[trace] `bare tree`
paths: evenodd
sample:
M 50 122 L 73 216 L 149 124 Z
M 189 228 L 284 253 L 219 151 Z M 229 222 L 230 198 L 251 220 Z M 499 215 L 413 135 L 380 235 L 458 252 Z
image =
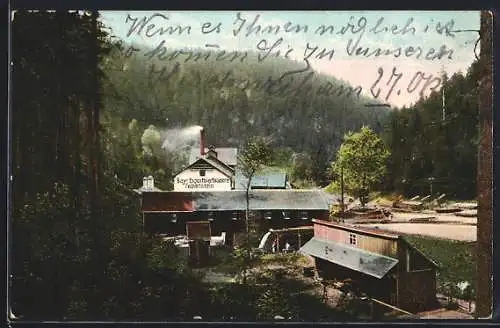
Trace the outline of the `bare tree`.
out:
M 250 235 L 249 222 L 250 204 L 249 204 L 252 179 L 255 175 L 257 173 L 272 162 L 272 150 L 270 146 L 270 140 L 260 137 L 251 137 L 246 143 L 244 148 L 238 160 L 239 169 L 246 179 L 246 197 L 245 224 L 246 239 L 245 246 L 246 249 L 244 274 L 243 277 L 243 281 L 246 282 L 246 274 L 251 254 Z

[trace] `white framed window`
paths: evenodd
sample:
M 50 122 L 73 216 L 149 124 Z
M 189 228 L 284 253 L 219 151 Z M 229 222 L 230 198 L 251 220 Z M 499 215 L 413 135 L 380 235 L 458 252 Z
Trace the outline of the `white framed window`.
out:
M 349 236 L 349 243 L 352 245 L 356 245 L 357 243 L 357 237 L 356 235 L 351 233 Z
M 199 170 L 199 175 L 201 176 L 205 176 L 206 175 L 206 171 L 204 170 Z

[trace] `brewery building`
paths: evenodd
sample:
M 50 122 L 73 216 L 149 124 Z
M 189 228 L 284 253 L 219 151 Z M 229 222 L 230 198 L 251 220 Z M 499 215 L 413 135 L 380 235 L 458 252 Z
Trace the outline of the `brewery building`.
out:
M 231 244 L 235 233 L 244 230 L 246 205 L 246 178 L 238 171 L 237 162 L 238 149 L 234 148 L 225 148 L 205 147 L 203 129 L 200 133 L 200 149 L 191 149 L 190 164 L 174 175 L 174 191 L 158 191 L 150 179 L 146 181 L 147 185 L 140 188 L 144 229 L 147 233 L 158 233 L 171 236 L 186 234 L 186 222 L 210 222 L 210 233 L 215 236 L 225 232 L 227 244 Z M 300 190 L 291 188 L 286 173 L 275 171 L 267 171 L 253 177 L 249 194 L 249 208 L 263 231 L 303 226 L 312 226 L 312 218 L 327 220 L 329 215 L 329 204 L 333 202 L 334 197 L 320 189 Z

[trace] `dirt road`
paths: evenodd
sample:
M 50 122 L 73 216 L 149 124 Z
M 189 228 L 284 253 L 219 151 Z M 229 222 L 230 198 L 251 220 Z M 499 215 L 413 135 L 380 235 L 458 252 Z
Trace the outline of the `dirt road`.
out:
M 392 212 L 393 216 L 392 221 L 396 221 L 397 223 L 402 222 L 410 222 L 410 220 L 415 219 L 421 218 L 434 217 L 434 221 L 440 223 L 454 223 L 458 224 L 458 223 L 470 225 L 475 225 L 477 222 L 477 218 L 473 217 L 461 217 L 456 215 L 452 213 L 437 213 L 433 211 L 423 211 L 420 213 L 406 213 Z
M 387 224 L 365 224 L 361 226 L 371 227 L 372 228 L 377 227 L 381 229 L 407 234 L 427 236 L 454 240 L 476 242 L 476 226 L 472 225 L 442 224 L 436 223 L 389 223 Z
M 425 210 L 420 212 L 410 213 L 392 211 L 392 217 L 390 221 L 386 223 L 376 222 L 351 222 L 361 227 L 366 227 L 375 228 L 407 234 L 426 236 L 446 239 L 472 242 L 476 241 L 476 231 L 477 217 L 464 217 L 458 216 L 452 213 L 437 213 L 431 210 Z M 420 222 L 424 220 L 429 222 Z

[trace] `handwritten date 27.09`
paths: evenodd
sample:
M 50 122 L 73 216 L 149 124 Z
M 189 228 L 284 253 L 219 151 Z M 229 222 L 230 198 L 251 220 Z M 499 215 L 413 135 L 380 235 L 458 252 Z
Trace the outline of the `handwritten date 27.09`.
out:
M 393 67 L 389 77 L 384 77 L 384 71 L 382 67 L 378 67 L 378 76 L 370 89 L 371 95 L 377 99 L 381 97 L 381 93 L 386 90 L 384 101 L 388 101 L 393 92 L 400 96 L 401 93 L 401 88 L 397 86 L 403 76 L 403 73 L 397 72 L 397 68 Z M 401 87 L 406 88 L 406 92 L 410 94 L 414 92 L 418 89 L 421 96 L 423 96 L 427 90 L 433 91 L 441 86 L 442 80 L 441 76 L 436 76 L 419 71 L 417 71 L 411 78 L 407 85 Z M 383 86 L 385 81 L 385 87 Z

